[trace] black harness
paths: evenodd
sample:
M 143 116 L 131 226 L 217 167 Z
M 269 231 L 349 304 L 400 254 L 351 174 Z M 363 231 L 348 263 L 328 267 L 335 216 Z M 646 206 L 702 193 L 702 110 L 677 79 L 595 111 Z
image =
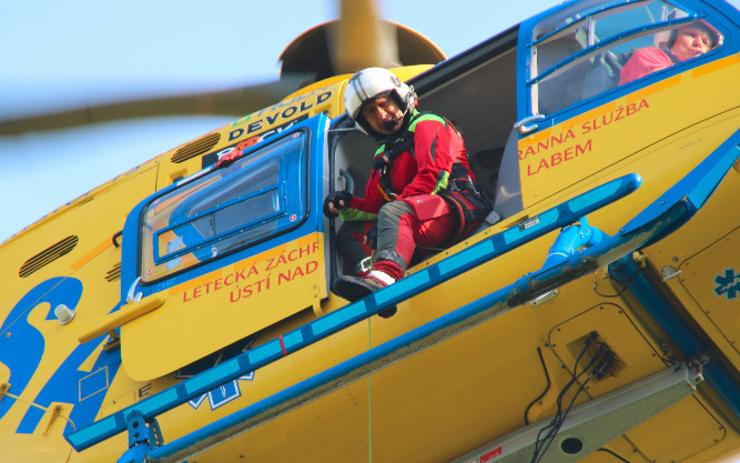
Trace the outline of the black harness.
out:
M 470 173 L 466 167 L 461 162 L 454 162 L 449 173 L 447 188 L 437 193 L 446 200 L 458 217 L 458 225 L 457 229 L 448 245 L 453 244 L 474 231 L 486 217 L 492 209 L 491 203 L 472 180 Z M 381 193 L 388 202 L 396 199 L 398 195 L 394 190 L 391 183 L 390 173 L 395 160 L 403 151 L 409 151 L 414 156 L 414 132 L 407 130 L 415 120 L 428 113 L 417 112 L 405 126 L 402 133 L 391 141 L 386 143 L 382 153 L 378 154 L 373 162 L 373 168 L 379 172 L 379 186 Z M 445 119 L 446 123 L 456 130 L 455 126 Z

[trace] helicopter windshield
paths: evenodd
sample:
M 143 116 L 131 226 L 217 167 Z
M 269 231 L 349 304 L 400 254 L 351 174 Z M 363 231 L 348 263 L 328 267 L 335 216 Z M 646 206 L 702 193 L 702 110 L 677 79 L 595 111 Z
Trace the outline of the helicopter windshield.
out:
M 675 50 L 671 50 L 675 34 L 684 28 L 694 26 L 707 31 L 713 38 L 705 53 L 722 44 L 722 36 L 714 27 L 696 13 L 680 8 L 666 0 L 643 0 L 635 2 L 613 1 L 592 2 L 584 7 L 581 3 L 545 19 L 532 29 L 531 56 L 527 86 L 531 89 L 531 113 L 548 115 L 565 109 L 573 104 L 600 94 L 608 90 L 685 61 L 702 56 L 698 53 L 690 57 L 676 56 Z M 641 53 L 650 55 L 651 68 L 641 72 L 623 68 L 638 49 Z
M 150 282 L 213 259 L 259 241 L 293 225 L 305 216 L 306 191 L 303 182 L 294 180 L 305 176 L 306 162 L 306 132 L 296 132 L 240 159 L 230 166 L 215 171 L 157 198 L 144 210 L 141 225 L 142 250 L 141 263 L 141 281 Z

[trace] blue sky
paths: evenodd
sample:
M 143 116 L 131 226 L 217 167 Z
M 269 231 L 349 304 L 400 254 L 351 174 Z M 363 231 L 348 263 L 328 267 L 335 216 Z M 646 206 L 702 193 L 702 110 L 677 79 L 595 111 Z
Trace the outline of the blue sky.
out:
M 48 109 L 88 101 L 225 87 L 276 80 L 279 68 L 277 58 L 285 46 L 306 29 L 337 16 L 335 2 L 326 0 L 295 0 L 276 2 L 225 0 L 200 1 L 142 0 L 111 2 L 100 0 L 39 1 L 33 2 L 2 2 L 0 15 L 0 118 L 18 112 Z M 182 117 L 89 126 L 82 129 L 0 138 L 0 194 L 0 242 L 50 211 L 107 180 L 169 148 L 230 121 L 232 117 Z M 557 0 L 456 0 L 444 3 L 432 0 L 379 0 L 382 16 L 415 29 L 435 42 L 451 57 L 528 17 L 561 2 Z

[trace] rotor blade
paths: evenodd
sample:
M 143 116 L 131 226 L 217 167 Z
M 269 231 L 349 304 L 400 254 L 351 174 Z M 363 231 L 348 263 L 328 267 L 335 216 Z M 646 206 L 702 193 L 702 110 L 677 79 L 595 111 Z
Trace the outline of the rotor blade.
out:
M 394 27 L 380 20 L 375 1 L 371 0 L 340 0 L 340 20 L 335 31 L 330 36 L 332 56 L 335 70 L 339 73 L 350 73 L 370 66 L 391 67 L 399 66 L 398 47 Z
M 246 87 L 209 92 L 186 94 L 98 104 L 64 110 L 51 113 L 30 115 L 0 121 L 0 136 L 17 135 L 28 132 L 65 129 L 89 124 L 139 118 L 180 115 L 199 115 L 208 114 L 242 116 L 275 103 L 299 88 L 308 81 L 313 80 L 303 76 L 285 76 L 278 81 Z

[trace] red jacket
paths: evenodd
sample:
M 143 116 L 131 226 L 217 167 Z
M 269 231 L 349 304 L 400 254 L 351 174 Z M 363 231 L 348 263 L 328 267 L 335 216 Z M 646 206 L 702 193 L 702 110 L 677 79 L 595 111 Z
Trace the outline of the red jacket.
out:
M 675 64 L 673 59 L 664 51 L 656 47 L 647 47 L 635 51 L 620 72 L 619 86 L 645 76 L 652 73 L 669 67 Z
M 413 196 L 434 194 L 446 188 L 453 164 L 458 163 L 464 166 L 472 178 L 473 174 L 470 168 L 463 140 L 458 131 L 442 117 L 433 114 L 414 111 L 410 121 L 407 136 L 413 137 L 413 149 L 404 150 L 393 159 L 389 176 L 392 189 L 397 195 L 394 200 L 404 200 Z M 349 206 L 341 211 L 342 220 L 372 220 L 381 207 L 387 200 L 380 183 L 380 170 L 374 169 L 367 183 L 363 197 L 354 197 Z M 386 147 L 382 145 L 376 153 L 376 157 L 384 155 Z

